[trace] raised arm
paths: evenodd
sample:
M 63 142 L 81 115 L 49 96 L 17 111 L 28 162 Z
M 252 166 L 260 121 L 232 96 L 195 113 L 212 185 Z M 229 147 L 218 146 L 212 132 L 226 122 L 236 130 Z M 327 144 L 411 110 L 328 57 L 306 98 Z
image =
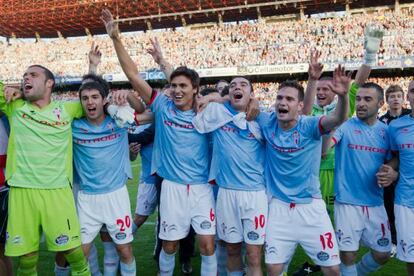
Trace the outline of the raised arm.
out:
M 323 64 L 319 62 L 320 55 L 321 57 L 321 52 L 316 50 L 312 50 L 310 60 L 308 72 L 308 82 L 305 93 L 304 102 L 304 106 L 302 110 L 303 115 L 311 115 L 312 109 L 314 103 L 317 90 L 317 85 L 318 81 L 322 74 Z
M 340 65 L 334 70 L 333 78 L 333 82 L 329 84 L 330 88 L 338 97 L 338 101 L 334 112 L 324 118 L 321 122 L 322 127 L 325 131 L 329 131 L 333 130 L 340 125 L 347 119 L 349 100 L 347 95 L 351 81 L 351 72 L 347 74 L 345 71 L 345 68 Z
M 170 82 L 170 77 L 174 69 L 173 67 L 163 56 L 162 50 L 157 38 L 153 39 L 150 39 L 150 40 L 152 47 L 146 50 L 152 56 L 154 60 L 160 67 L 160 68 L 164 73 L 168 82 Z
M 101 18 L 105 25 L 105 27 L 110 38 L 112 39 L 117 56 L 121 66 L 132 86 L 139 94 L 146 104 L 149 104 L 151 100 L 152 90 L 146 81 L 140 76 L 137 68 L 135 64 L 129 55 L 122 43 L 120 36 L 120 32 L 118 27 L 118 23 L 115 22 L 112 15 L 110 11 L 106 9 L 103 9 Z
M 88 54 L 89 66 L 88 73 L 91 74 L 97 74 L 97 69 L 99 65 L 101 62 L 102 53 L 101 52 L 98 45 L 95 45 L 95 42 L 92 42 L 91 48 Z

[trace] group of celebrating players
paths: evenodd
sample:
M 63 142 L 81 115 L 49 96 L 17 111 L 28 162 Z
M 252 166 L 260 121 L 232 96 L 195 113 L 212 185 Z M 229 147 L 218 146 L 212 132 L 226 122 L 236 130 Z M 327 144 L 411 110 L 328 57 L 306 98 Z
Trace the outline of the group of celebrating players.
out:
M 263 248 L 268 275 L 278 276 L 286 272 L 298 244 L 325 275 L 365 275 L 376 270 L 389 260 L 392 247 L 391 226 L 384 205 L 383 189 L 397 182 L 395 193 L 395 216 L 397 257 L 407 263 L 407 273 L 414 276 L 414 233 L 410 228 L 410 221 L 414 220 L 414 177 L 413 173 L 414 145 L 411 141 L 414 133 L 414 112 L 400 113 L 404 92 L 396 86 L 386 92 L 391 111 L 385 124 L 377 119 L 378 110 L 384 103 L 384 90 L 378 85 L 367 81 L 382 35 L 380 31 L 368 27 L 365 36 L 365 63 L 360 67 L 352 84 L 350 75 L 340 64 L 335 70 L 332 78 L 322 77 L 323 65 L 319 62 L 320 52 L 313 51 L 309 67 L 309 77 L 306 91 L 297 81 L 285 81 L 279 86 L 273 112 L 261 112 L 250 82 L 246 77 L 235 76 L 227 86 L 228 94 L 215 92 L 202 96 L 199 92 L 200 81 L 197 72 L 186 67 L 173 68 L 162 56 L 156 40 L 149 52 L 165 72 L 170 84 L 168 91 L 158 92 L 139 76 L 137 67 L 124 47 L 117 24 L 108 10 L 103 10 L 102 18 L 124 72 L 137 94 L 116 90 L 108 100 L 109 86 L 101 77 L 91 74 L 84 76 L 79 92 L 80 103 L 50 101 L 55 77 L 45 66 L 30 65 L 24 74 L 22 91 L 0 85 L 0 109 L 7 117 L 11 128 L 7 154 L 6 179 L 8 188 L 1 189 L 1 203 L 8 203 L 8 219 L 7 228 L 3 224 L 6 256 L 19 256 L 17 275 L 37 275 L 38 248 L 43 234 L 48 250 L 57 252 L 55 275 L 95 275 L 91 258 L 97 252 L 92 243 L 100 231 L 105 245 L 105 275 L 136 275 L 137 268 L 131 245 L 134 233 L 154 210 L 158 202 L 154 174 L 163 179 L 159 196 L 159 237 L 162 241 L 159 263 L 159 275 L 173 275 L 176 250 L 179 242 L 193 229 L 197 235 L 201 258 L 201 275 L 263 275 L 261 263 Z M 130 204 L 126 183 L 131 176 L 130 155 L 139 151 L 138 140 L 141 145 L 142 169 L 135 217 L 131 216 Z M 360 242 L 371 249 L 358 263 L 356 259 Z M 150 128 L 141 127 L 148 113 L 146 107 L 153 115 Z M 414 106 L 414 81 L 407 92 L 410 105 Z M 141 130 L 154 133 L 153 141 L 145 142 Z M 328 211 L 334 211 L 335 232 Z M 242 260 L 242 246 L 246 251 L 246 268 Z M 128 128 L 141 133 L 128 135 Z

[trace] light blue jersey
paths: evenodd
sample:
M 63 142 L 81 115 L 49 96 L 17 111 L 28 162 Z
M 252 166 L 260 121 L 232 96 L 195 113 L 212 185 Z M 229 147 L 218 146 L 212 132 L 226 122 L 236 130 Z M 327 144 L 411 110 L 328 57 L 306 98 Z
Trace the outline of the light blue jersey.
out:
M 400 174 L 395 193 L 395 204 L 402 205 L 410 208 L 414 208 L 414 137 L 414 119 L 409 114 L 391 122 L 389 126 L 389 130 L 391 149 L 399 152 L 399 170 Z
M 383 188 L 378 185 L 377 181 L 376 174 L 386 159 L 390 157 L 390 153 L 388 131 L 388 126 L 378 121 L 371 127 L 355 117 L 350 119 L 338 128 L 332 138 L 336 144 L 335 171 L 334 182 L 335 200 L 341 203 L 363 206 L 379 206 L 383 204 Z
M 249 129 L 243 130 L 238 127 L 234 123 L 230 122 L 212 132 L 213 142 L 213 150 L 209 181 L 213 180 L 222 188 L 247 191 L 256 191 L 265 189 L 264 174 L 264 167 L 265 149 L 264 144 L 260 143 L 250 131 Z M 226 108 L 233 114 L 239 113 L 232 108 L 229 104 L 225 104 Z
M 208 150 L 209 144 L 207 135 L 198 133 L 192 124 L 192 120 L 195 115 L 194 110 L 181 111 L 176 108 L 172 100 L 161 94 L 153 95 L 153 101 L 151 105 L 151 109 L 155 115 L 155 138 L 152 161 L 152 167 L 151 172 L 156 173 L 163 178 L 181 184 L 205 184 L 208 182 L 209 160 L 209 154 Z
M 155 184 L 155 176 L 151 175 L 151 164 L 153 147 L 153 143 L 152 143 L 145 146 L 142 146 L 140 151 L 141 161 L 141 169 L 139 181 L 139 184 L 145 183 L 146 184 Z M 138 134 L 145 130 L 146 129 L 152 125 L 149 124 L 147 125 L 143 125 L 139 126 L 133 125 L 128 129 L 128 132 L 134 134 Z
M 258 121 L 262 129 L 266 142 L 266 155 L 265 178 L 268 191 L 274 197 L 285 202 L 292 203 L 310 203 L 313 198 L 321 198 L 319 175 L 319 170 L 321 154 L 321 135 L 323 135 L 320 123 L 321 117 L 299 116 L 297 123 L 293 128 L 285 131 L 279 127 L 277 118 L 275 113 L 261 113 L 258 117 Z
M 75 181 L 80 185 L 80 189 L 86 193 L 91 194 L 99 194 L 106 193 L 117 190 L 126 184 L 128 178 L 132 178 L 129 157 L 129 152 L 127 130 L 119 128 L 113 119 L 107 116 L 100 126 L 96 126 L 91 124 L 85 119 L 74 120 L 72 124 L 75 177 Z

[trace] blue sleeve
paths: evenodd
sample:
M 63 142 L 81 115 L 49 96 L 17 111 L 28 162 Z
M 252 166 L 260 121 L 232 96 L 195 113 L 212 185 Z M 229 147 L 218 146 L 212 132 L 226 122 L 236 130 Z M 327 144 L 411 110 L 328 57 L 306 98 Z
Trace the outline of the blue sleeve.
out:
M 153 90 L 150 101 L 148 104 L 148 106 L 150 106 L 152 112 L 156 113 L 156 112 L 161 110 L 165 106 L 168 101 L 168 97 L 165 96 L 165 95 L 154 90 Z
M 259 112 L 261 113 L 257 116 L 256 121 L 259 125 L 262 130 L 265 126 L 267 126 L 269 122 L 269 120 L 271 113 L 265 112 Z
M 301 123 L 301 127 L 303 132 L 309 134 L 309 136 L 316 140 L 320 140 L 321 136 L 325 134 L 326 134 L 322 128 L 321 124 L 320 123 L 323 118 L 323 116 L 302 116 Z
M 335 143 L 335 145 L 339 144 L 341 141 L 344 133 L 344 129 L 346 125 L 347 124 L 343 124 L 337 129 L 336 129 L 332 137 L 332 139 Z

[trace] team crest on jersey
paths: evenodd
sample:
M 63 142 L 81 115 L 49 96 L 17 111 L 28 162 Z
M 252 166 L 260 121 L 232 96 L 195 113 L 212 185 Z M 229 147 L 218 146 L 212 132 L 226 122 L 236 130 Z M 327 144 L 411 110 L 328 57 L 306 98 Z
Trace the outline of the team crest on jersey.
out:
M 127 236 L 126 233 L 122 232 L 118 232 L 117 234 L 116 232 L 115 238 L 118 240 L 124 240 L 126 237 Z
M 249 239 L 253 241 L 255 241 L 259 239 L 259 234 L 253 231 L 251 231 L 247 233 L 248 240 Z
M 58 107 L 56 107 L 53 111 L 53 112 L 59 121 L 60 119 L 61 121 L 61 109 Z
M 325 261 L 329 260 L 330 255 L 327 253 L 323 251 L 321 251 L 317 254 L 317 258 L 321 261 Z
M 296 145 L 299 145 L 300 141 L 300 135 L 298 131 L 294 131 L 292 135 L 293 141 Z
M 210 224 L 212 223 L 206 220 L 201 223 L 200 224 L 201 229 L 210 229 L 212 225 Z
M 112 122 L 110 122 L 107 124 L 107 128 L 112 130 L 110 131 L 113 132 L 114 132 L 114 126 Z
M 62 246 L 68 243 L 69 239 L 70 238 L 66 235 L 60 234 L 62 235 L 58 236 L 55 240 L 55 243 L 60 246 Z
M 388 238 L 383 237 L 377 240 L 377 244 L 382 247 L 388 246 L 390 242 Z

